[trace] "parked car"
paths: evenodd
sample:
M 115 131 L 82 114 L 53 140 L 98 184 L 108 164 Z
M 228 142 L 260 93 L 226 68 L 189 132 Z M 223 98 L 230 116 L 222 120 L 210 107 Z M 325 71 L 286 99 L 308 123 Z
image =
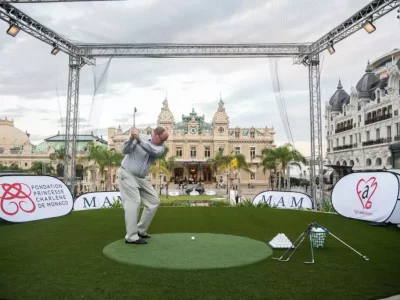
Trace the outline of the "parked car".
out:
M 203 194 L 205 190 L 203 187 L 192 187 L 188 189 L 187 188 L 186 193 L 189 194 L 194 190 L 198 192 L 199 194 Z

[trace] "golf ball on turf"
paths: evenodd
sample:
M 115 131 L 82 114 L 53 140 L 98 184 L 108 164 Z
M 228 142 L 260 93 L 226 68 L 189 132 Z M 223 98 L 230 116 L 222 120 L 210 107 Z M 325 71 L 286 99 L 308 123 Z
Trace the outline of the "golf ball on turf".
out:
M 195 240 L 195 237 L 194 236 L 190 239 Z

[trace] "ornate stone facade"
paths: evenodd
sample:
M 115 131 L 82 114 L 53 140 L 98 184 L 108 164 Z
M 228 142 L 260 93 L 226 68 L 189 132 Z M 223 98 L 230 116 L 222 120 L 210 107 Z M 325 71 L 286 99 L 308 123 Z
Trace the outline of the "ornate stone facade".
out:
M 400 140 L 400 50 L 395 50 L 383 56 L 368 64 L 364 74 L 356 86 L 351 88 L 350 96 L 345 92 L 340 81 L 338 85 L 337 90 L 326 105 L 325 122 L 327 145 L 327 151 L 326 156 L 328 165 L 352 166 L 352 171 L 392 169 L 392 160 L 389 145 Z
M 65 144 L 65 136 L 59 133 L 57 135 L 47 138 L 42 142 L 37 145 L 33 145 L 30 139 L 30 134 L 19 129 L 14 126 L 14 120 L 0 119 L 0 165 L 7 167 L 17 167 L 25 171 L 29 170 L 34 162 L 43 162 L 42 171 L 47 174 L 46 168 L 51 165 L 54 169 L 58 178 L 62 179 L 63 175 L 63 159 L 50 160 L 50 155 L 61 149 Z M 101 190 L 105 189 L 105 183 L 101 179 L 100 173 L 98 169 L 92 168 L 93 162 L 77 163 L 76 168 L 76 175 L 78 179 L 78 192 Z M 107 142 L 101 137 L 91 134 L 85 135 L 78 135 L 76 145 L 78 162 L 81 157 L 86 156 L 86 150 L 89 142 L 94 142 L 107 148 Z M 114 174 L 117 171 L 113 170 Z M 116 179 L 113 183 L 116 184 Z M 118 187 L 115 184 L 114 188 Z M 106 177 L 106 181 L 109 179 Z
M 157 124 L 165 127 L 170 131 L 170 136 L 165 145 L 169 148 L 168 157 L 175 156 L 177 165 L 170 175 L 173 182 L 182 182 L 196 183 L 198 182 L 211 183 L 216 181 L 225 183 L 227 179 L 226 173 L 222 171 L 214 173 L 207 161 L 210 158 L 214 158 L 218 150 L 222 154 L 228 154 L 233 151 L 243 154 L 251 165 L 252 173 L 242 172 L 240 175 L 242 184 L 254 183 L 266 185 L 268 180 L 269 174 L 263 174 L 260 164 L 261 160 L 255 156 L 261 155 L 261 150 L 266 147 L 275 147 L 274 138 L 275 133 L 273 128 L 238 128 L 229 128 L 230 121 L 221 98 L 218 104 L 218 108 L 214 115 L 211 123 L 206 122 L 205 116 L 199 116 L 194 109 L 187 115 L 182 115 L 181 122 L 176 122 L 174 117 L 169 108 L 167 98 L 162 103 L 161 111 L 157 120 Z M 109 128 L 108 133 L 108 143 L 110 148 L 121 149 L 123 143 L 128 139 L 129 133 L 129 129 L 124 130 L 120 127 L 116 128 Z M 140 128 L 141 133 L 151 134 L 153 128 Z M 233 181 L 235 175 L 231 174 L 230 179 Z M 155 184 L 159 178 L 153 178 Z

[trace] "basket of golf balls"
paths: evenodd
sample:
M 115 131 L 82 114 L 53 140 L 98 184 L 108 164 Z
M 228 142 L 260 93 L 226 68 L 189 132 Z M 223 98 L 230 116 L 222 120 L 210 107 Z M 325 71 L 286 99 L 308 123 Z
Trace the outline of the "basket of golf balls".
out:
M 310 231 L 310 238 L 313 248 L 323 248 L 325 247 L 326 231 L 321 228 L 317 228 L 313 227 Z

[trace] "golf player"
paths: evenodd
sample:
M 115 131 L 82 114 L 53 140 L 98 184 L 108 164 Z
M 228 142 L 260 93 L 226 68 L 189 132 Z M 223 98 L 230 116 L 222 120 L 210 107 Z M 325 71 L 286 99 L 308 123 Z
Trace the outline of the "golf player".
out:
M 147 244 L 146 238 L 152 237 L 146 233 L 148 228 L 158 208 L 160 201 L 155 190 L 150 182 L 146 177 L 150 170 L 151 164 L 164 153 L 166 149 L 163 144 L 169 137 L 168 131 L 164 127 L 160 127 L 155 128 L 151 135 L 141 135 L 136 127 L 131 127 L 131 132 L 130 139 L 124 143 L 122 151 L 125 156 L 121 164 L 119 175 L 121 198 L 125 214 L 125 221 L 126 229 L 125 242 L 129 244 Z M 141 203 L 145 206 L 139 223 L 137 223 Z

